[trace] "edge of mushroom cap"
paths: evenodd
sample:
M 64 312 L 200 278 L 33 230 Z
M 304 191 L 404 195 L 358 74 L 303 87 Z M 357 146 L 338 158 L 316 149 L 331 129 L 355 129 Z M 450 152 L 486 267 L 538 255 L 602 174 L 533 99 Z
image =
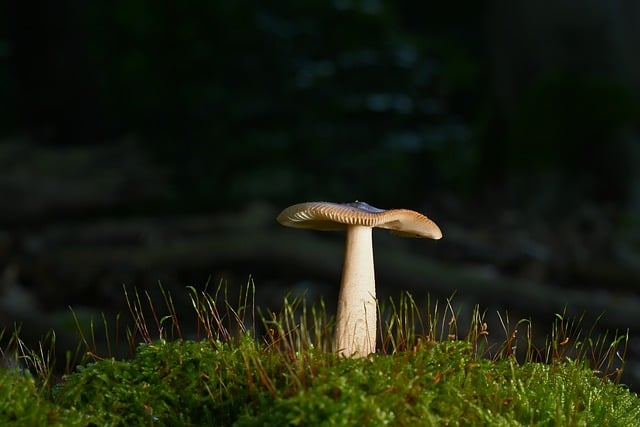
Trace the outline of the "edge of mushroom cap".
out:
M 348 225 L 358 225 L 388 229 L 395 234 L 407 237 L 416 237 L 436 239 L 442 238 L 442 233 L 439 227 L 427 217 L 415 211 L 404 209 L 395 209 L 385 210 L 374 207 L 364 202 L 357 201 L 352 203 L 308 202 L 293 205 L 283 210 L 277 217 L 277 221 L 282 225 L 297 228 L 305 228 L 326 231 L 346 229 Z

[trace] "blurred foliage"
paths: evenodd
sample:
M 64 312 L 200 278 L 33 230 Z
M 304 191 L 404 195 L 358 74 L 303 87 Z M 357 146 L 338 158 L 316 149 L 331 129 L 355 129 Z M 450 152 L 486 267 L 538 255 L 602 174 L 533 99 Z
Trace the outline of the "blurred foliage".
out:
M 580 164 L 580 158 L 571 154 L 581 146 L 598 142 L 621 125 L 628 123 L 631 100 L 621 87 L 594 79 L 553 78 L 537 82 L 526 95 L 513 125 L 503 124 L 492 99 L 483 39 L 483 6 L 477 2 L 447 3 L 371 0 L 312 0 L 304 2 L 196 1 L 171 4 L 139 0 L 118 0 L 76 4 L 66 0 L 55 16 L 70 23 L 64 31 L 36 26 L 31 34 L 20 33 L 18 19 L 13 32 L 0 34 L 0 94 L 10 94 L 12 86 L 33 85 L 36 80 L 14 75 L 2 53 L 7 40 L 33 37 L 28 47 L 57 34 L 47 45 L 57 56 L 39 52 L 44 59 L 37 73 L 65 75 L 46 79 L 42 88 L 27 100 L 14 90 L 23 128 L 43 125 L 28 121 L 33 111 L 44 111 L 44 125 L 60 142 L 110 140 L 125 134 L 137 137 L 157 159 L 170 167 L 178 204 L 186 202 L 194 208 L 264 199 L 281 202 L 309 199 L 353 200 L 357 198 L 379 201 L 386 205 L 422 200 L 434 189 L 453 188 L 460 192 L 477 192 L 484 184 L 531 172 L 529 166 L 562 167 Z M 48 25 L 45 12 L 16 8 L 18 14 Z M 24 130 L 3 121 L 4 133 Z M 98 133 L 74 135 L 83 125 Z M 57 115 L 61 104 L 71 119 Z
M 590 144 L 610 134 L 621 126 L 630 123 L 638 113 L 631 94 L 618 84 L 602 79 L 574 76 L 555 75 L 541 79 L 526 92 L 516 121 L 514 138 L 528 146 L 535 146 L 541 150 L 549 163 L 565 161 L 569 158 L 584 158 L 578 149 L 585 143 Z
M 640 112 L 630 92 L 618 83 L 601 78 L 560 74 L 556 74 L 540 79 L 526 92 L 514 122 L 510 136 L 513 140 L 508 155 L 511 161 L 511 168 L 522 171 L 561 171 L 588 181 L 592 191 L 602 198 L 618 200 L 624 196 L 622 185 L 610 186 L 611 181 L 599 181 L 600 177 L 607 175 L 615 182 L 626 182 L 632 165 L 621 145 L 616 143 L 615 139 L 625 127 L 637 120 Z
M 7 130 L 14 131 L 13 124 L 15 120 L 15 109 L 11 107 L 10 103 L 6 101 L 12 98 L 11 93 L 11 88 L 14 84 L 13 77 L 10 72 L 9 59 L 9 36 L 6 25 L 0 25 L 0 135 L 4 135 Z M 0 16 L 8 16 L 7 9 L 4 3 L 0 3 Z
M 80 13 L 88 39 L 89 79 L 96 88 L 105 132 L 116 135 L 126 133 L 138 135 L 148 148 L 172 166 L 178 190 L 188 199 L 214 205 L 224 201 L 239 202 L 255 198 L 290 200 L 313 198 L 348 200 L 359 198 L 400 201 L 414 199 L 417 188 L 421 193 L 440 185 L 443 178 L 460 181 L 468 166 L 450 154 L 461 150 L 469 135 L 467 126 L 449 105 L 451 98 L 470 89 L 479 72 L 477 62 L 460 43 L 422 31 L 404 29 L 398 10 L 410 15 L 412 11 L 394 7 L 393 2 L 365 1 L 254 2 L 250 1 L 222 2 L 200 1 L 167 5 L 138 0 L 94 3 L 82 6 Z

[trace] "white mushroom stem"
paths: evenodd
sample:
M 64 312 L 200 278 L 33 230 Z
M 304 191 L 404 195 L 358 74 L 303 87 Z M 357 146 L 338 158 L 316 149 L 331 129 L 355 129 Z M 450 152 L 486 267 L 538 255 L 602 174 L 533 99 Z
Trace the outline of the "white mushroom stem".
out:
M 336 335 L 335 339 L 337 350 L 341 355 L 361 357 L 375 352 L 376 341 L 377 309 L 375 295 L 375 281 L 372 239 L 372 227 L 351 225 L 347 227 L 346 236 L 345 254 L 342 279 L 338 302 Z

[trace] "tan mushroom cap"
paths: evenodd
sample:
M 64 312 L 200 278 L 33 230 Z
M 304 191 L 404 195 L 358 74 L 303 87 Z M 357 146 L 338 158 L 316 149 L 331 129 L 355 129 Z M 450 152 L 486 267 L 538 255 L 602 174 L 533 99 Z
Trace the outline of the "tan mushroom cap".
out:
M 407 237 L 413 237 L 437 239 L 442 238 L 442 233 L 440 229 L 432 220 L 417 212 L 405 209 L 395 209 L 385 210 L 374 207 L 364 202 L 357 201 L 352 203 L 310 202 L 293 205 L 285 209 L 278 215 L 277 220 L 281 225 L 297 228 L 303 228 L 327 231 L 345 229 L 349 226 L 356 225 L 389 229 L 395 234 Z

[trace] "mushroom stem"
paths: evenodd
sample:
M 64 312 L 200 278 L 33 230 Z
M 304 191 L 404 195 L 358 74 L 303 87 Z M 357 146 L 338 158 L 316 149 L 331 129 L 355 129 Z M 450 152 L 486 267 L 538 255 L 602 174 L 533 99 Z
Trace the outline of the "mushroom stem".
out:
M 377 311 L 375 295 L 375 281 L 372 239 L 372 228 L 367 226 L 351 225 L 347 227 L 343 272 L 337 310 L 337 323 L 335 340 L 338 352 L 342 355 L 360 357 L 375 352 L 376 342 Z

